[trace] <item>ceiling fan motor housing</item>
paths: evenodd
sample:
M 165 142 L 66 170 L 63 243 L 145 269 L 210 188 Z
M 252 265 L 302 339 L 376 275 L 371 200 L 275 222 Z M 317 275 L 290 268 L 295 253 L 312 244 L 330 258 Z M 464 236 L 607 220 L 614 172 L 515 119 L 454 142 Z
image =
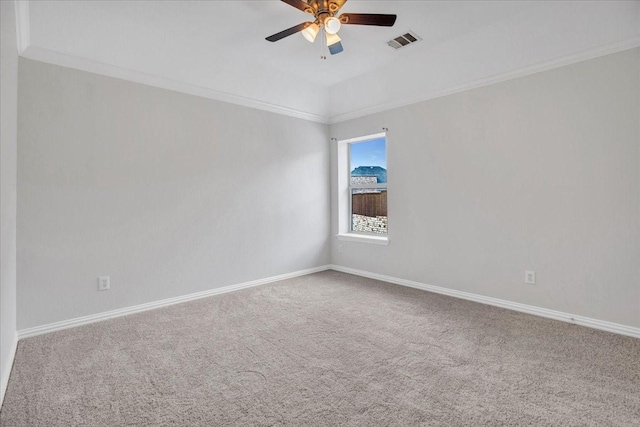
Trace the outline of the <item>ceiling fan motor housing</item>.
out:
M 336 12 L 340 9 L 340 4 L 333 2 L 328 2 L 325 0 L 308 0 L 309 7 L 305 9 L 305 12 L 313 15 L 322 22 L 323 22 L 321 18 L 327 19 L 325 18 L 333 17 Z
M 310 7 L 304 11 L 312 14 L 315 16 L 317 24 L 324 27 L 328 34 L 336 34 L 340 29 L 342 22 L 341 20 L 335 17 L 335 13 L 340 9 L 340 4 L 333 2 L 328 2 L 325 0 L 309 0 L 308 3 Z

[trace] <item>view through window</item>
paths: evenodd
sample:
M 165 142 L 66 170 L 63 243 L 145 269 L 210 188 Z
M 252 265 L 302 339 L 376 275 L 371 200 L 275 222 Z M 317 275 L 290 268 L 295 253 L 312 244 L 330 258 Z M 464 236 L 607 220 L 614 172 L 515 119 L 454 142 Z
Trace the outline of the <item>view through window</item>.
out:
M 350 196 L 351 232 L 382 235 L 387 235 L 387 170 L 386 137 L 377 138 L 349 144 L 350 179 L 349 192 Z

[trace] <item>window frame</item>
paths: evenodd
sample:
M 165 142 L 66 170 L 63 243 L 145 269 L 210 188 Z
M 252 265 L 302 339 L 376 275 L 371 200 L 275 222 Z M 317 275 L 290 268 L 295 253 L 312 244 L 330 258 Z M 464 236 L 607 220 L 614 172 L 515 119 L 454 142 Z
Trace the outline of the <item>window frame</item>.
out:
M 388 132 L 382 132 L 338 141 L 338 210 L 338 233 L 336 237 L 340 240 L 351 241 L 384 245 L 388 245 L 389 237 L 388 215 L 387 218 L 387 233 L 385 234 L 370 232 L 353 231 L 352 198 L 352 189 L 383 189 L 388 192 L 388 183 L 356 184 L 351 184 L 351 145 L 365 142 L 381 138 L 385 138 L 385 156 L 387 156 Z

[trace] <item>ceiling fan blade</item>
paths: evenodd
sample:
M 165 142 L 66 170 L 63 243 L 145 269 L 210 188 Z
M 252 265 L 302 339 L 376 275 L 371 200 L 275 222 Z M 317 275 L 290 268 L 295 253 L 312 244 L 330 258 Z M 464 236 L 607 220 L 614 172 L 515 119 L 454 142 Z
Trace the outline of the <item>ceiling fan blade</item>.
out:
M 343 52 L 343 50 L 344 50 L 342 45 L 341 42 L 338 42 L 334 44 L 329 46 L 328 47 L 330 54 L 333 55 Z
M 266 38 L 267 41 L 274 42 L 282 39 L 303 30 L 313 23 L 309 22 L 305 22 L 295 26 L 282 31 L 278 33 L 272 35 Z
M 306 12 L 310 10 L 313 12 L 313 8 L 309 7 L 311 6 L 305 2 L 301 0 L 281 0 L 281 1 L 290 5 L 304 12 Z
M 366 14 L 348 13 L 344 13 L 339 18 L 342 24 L 355 25 L 365 25 L 382 26 L 386 26 L 390 27 L 394 25 L 397 17 L 397 15 L 385 14 Z

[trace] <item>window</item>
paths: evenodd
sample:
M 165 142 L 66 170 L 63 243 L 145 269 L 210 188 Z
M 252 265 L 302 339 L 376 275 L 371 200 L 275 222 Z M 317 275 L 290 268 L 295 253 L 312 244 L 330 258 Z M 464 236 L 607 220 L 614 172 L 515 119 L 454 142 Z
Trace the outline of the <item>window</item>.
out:
M 371 243 L 387 244 L 388 228 L 387 199 L 387 154 L 386 147 L 387 139 L 384 133 L 341 141 L 338 144 L 338 164 L 339 172 L 338 183 L 340 195 L 339 200 L 339 231 L 338 238 L 342 240 L 352 240 Z
M 349 187 L 351 220 L 350 232 L 387 235 L 387 180 L 386 157 L 386 138 L 382 137 L 366 141 L 349 143 L 350 183 Z

